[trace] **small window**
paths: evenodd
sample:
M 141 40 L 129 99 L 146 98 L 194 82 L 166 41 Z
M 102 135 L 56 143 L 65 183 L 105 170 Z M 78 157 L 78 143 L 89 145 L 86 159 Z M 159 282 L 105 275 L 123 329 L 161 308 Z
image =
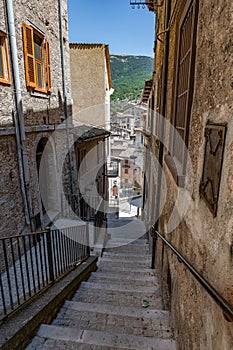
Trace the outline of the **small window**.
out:
M 10 76 L 10 67 L 9 63 L 8 50 L 7 39 L 6 34 L 0 31 L 0 83 L 9 84 L 11 83 Z
M 27 87 L 33 88 L 34 90 L 47 93 L 51 93 L 51 81 L 50 64 L 50 60 L 49 43 L 42 34 L 36 31 L 32 26 L 23 23 L 23 33 L 24 53 L 25 67 L 26 81 Z

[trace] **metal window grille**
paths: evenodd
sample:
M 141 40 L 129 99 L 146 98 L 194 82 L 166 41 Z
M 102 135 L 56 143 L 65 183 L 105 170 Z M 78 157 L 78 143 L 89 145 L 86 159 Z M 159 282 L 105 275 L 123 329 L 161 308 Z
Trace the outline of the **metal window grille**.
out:
M 195 64 L 195 45 L 197 22 L 197 0 L 189 1 L 180 22 L 179 29 L 179 38 L 178 55 L 177 68 L 176 85 L 175 102 L 174 125 L 177 132 L 174 136 L 173 141 L 173 155 L 182 163 L 184 162 L 185 146 L 188 146 L 189 127 L 193 92 L 194 72 Z

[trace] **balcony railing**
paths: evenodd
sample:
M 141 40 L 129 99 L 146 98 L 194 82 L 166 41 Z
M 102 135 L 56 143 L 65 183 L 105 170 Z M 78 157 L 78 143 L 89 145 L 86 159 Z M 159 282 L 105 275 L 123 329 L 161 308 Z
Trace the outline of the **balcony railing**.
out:
M 119 163 L 116 161 L 112 161 L 108 163 L 107 164 L 107 176 L 110 177 L 118 177 L 119 175 Z
M 69 272 L 89 257 L 90 253 L 89 246 L 89 234 L 87 225 L 85 224 L 79 226 L 66 228 L 60 230 L 56 229 L 51 229 L 39 232 L 2 238 L 0 240 L 0 320 L 6 317 L 34 296 Z
M 84 221 L 95 221 L 95 218 L 96 214 L 101 206 L 100 205 L 104 199 L 100 196 L 85 195 L 79 194 L 75 194 L 71 195 L 66 193 L 64 197 L 66 198 L 62 197 L 61 202 L 62 211 L 61 212 L 63 217 L 65 217 L 73 219 L 80 219 Z

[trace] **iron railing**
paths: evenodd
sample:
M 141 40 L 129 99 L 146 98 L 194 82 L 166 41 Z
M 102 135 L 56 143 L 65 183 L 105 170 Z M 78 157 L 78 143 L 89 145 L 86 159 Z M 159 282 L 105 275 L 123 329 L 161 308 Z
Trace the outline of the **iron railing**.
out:
M 201 285 L 217 304 L 222 310 L 225 317 L 227 321 L 232 322 L 233 322 L 233 308 L 217 291 L 204 277 L 200 275 L 196 269 L 181 255 L 170 242 L 166 240 L 166 238 L 162 235 L 156 230 L 155 229 L 154 235 L 155 233 L 155 238 L 159 237 L 171 250 L 178 258 L 179 262 L 184 264 L 184 265 Z
M 89 238 L 88 225 L 84 224 L 78 226 L 61 229 L 50 229 L 39 232 L 0 238 L 0 320 L 6 317 L 30 299 L 66 274 L 89 257 L 90 253 L 89 246 Z
M 107 170 L 106 175 L 109 177 L 118 177 L 119 175 L 119 162 L 117 161 L 112 161 L 107 163 Z
M 103 198 L 101 196 L 97 196 L 77 194 L 72 194 L 72 195 L 65 193 L 65 195 L 61 196 L 61 208 L 62 208 L 61 212 L 63 217 L 67 218 L 76 219 L 80 219 L 87 222 L 91 221 L 95 221 L 96 214 L 98 213 L 100 207 L 101 208 L 102 208 L 101 203 L 103 202 Z

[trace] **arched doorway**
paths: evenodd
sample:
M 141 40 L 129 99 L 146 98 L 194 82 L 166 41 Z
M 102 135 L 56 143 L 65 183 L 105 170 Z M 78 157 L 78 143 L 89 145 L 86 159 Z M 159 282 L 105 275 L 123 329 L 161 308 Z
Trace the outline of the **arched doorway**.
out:
M 36 151 L 36 162 L 39 184 L 40 195 L 41 197 L 42 208 L 44 219 L 44 224 L 47 224 L 52 221 L 52 220 L 60 210 L 58 191 L 57 184 L 57 174 L 55 156 L 52 145 L 47 137 L 42 137 L 38 143 Z

